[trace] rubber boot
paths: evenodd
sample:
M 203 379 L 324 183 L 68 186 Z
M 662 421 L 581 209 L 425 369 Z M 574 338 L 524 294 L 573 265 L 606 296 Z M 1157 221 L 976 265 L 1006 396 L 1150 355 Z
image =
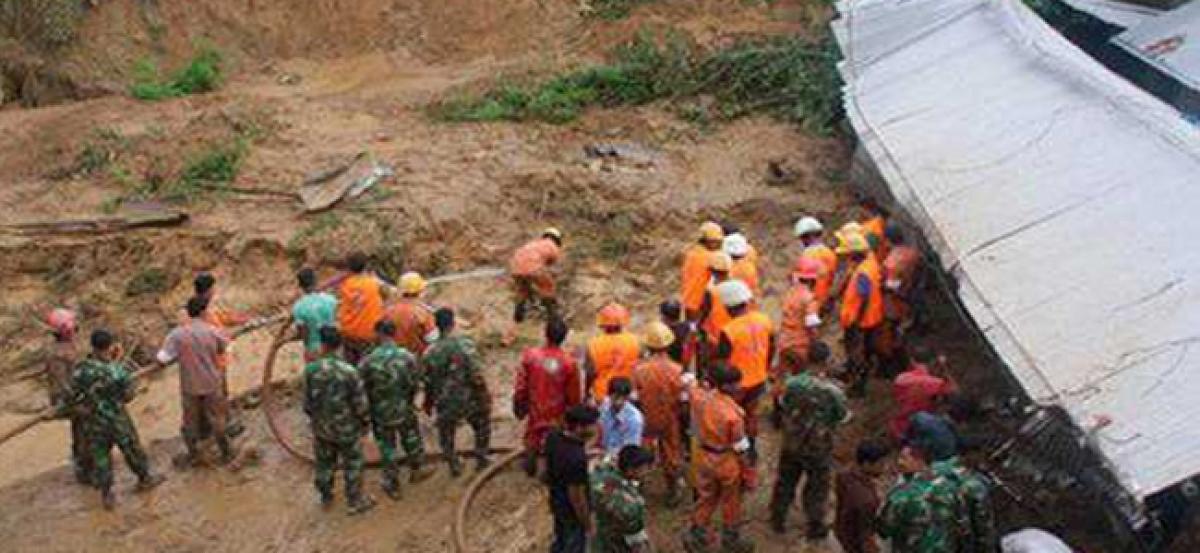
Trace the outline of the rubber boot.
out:
M 434 472 L 433 467 L 423 467 L 423 459 L 418 457 L 409 462 L 410 472 L 409 483 L 417 483 L 428 479 L 433 476 Z
M 331 490 L 318 490 L 319 494 L 319 501 L 321 506 L 325 509 L 329 509 L 332 505 L 334 501 L 334 495 Z
M 103 508 L 110 511 L 114 509 L 116 505 L 116 497 L 110 486 L 105 488 L 101 489 L 101 497 Z
M 778 534 L 784 534 L 786 531 L 786 526 L 784 514 L 772 512 L 769 521 L 769 525 L 772 531 Z
M 704 528 L 693 526 L 683 533 L 681 540 L 684 549 L 689 553 L 708 553 L 711 549 L 709 543 L 707 531 Z
M 724 529 L 721 533 L 721 548 L 724 553 L 751 553 L 755 550 L 755 546 L 753 542 L 741 536 L 737 530 L 729 529 Z
M 452 477 L 456 478 L 462 475 L 463 471 L 462 463 L 457 454 L 453 453 L 448 453 L 447 461 L 450 471 Z
M 166 481 L 166 477 L 160 474 L 148 474 L 140 477 L 136 489 L 137 492 L 144 492 L 157 487 Z
M 218 436 L 216 439 L 217 444 L 220 451 L 220 464 L 224 465 L 233 461 L 235 457 L 233 449 L 228 438 L 224 436 Z
M 829 530 L 827 525 L 819 521 L 808 522 L 806 533 L 806 537 L 811 540 L 824 540 L 829 534 Z
M 481 454 L 476 454 L 476 463 L 475 468 L 476 472 L 481 472 L 487 468 L 492 463 L 486 453 Z
M 538 456 L 536 451 L 526 451 L 522 466 L 527 475 L 532 478 L 536 478 L 538 470 Z
M 400 487 L 397 474 L 390 474 L 385 476 L 381 484 L 381 487 L 384 493 L 392 500 L 398 500 L 401 498 Z
M 371 510 L 376 506 L 374 499 L 369 496 L 361 495 L 357 495 L 348 499 L 348 515 L 353 516 L 361 514 Z
M 182 455 L 178 455 L 173 458 L 173 463 L 177 469 L 183 469 L 195 467 L 199 465 L 201 461 L 197 439 L 185 437 L 184 442 L 186 450 Z
M 517 323 L 522 323 L 526 319 L 527 307 L 527 300 L 521 300 L 516 303 L 514 308 L 513 317 L 513 321 Z

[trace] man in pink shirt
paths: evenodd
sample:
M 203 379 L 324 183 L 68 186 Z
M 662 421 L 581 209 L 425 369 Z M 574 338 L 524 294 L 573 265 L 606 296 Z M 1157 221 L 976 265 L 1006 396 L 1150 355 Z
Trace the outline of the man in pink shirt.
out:
M 910 417 L 915 413 L 922 411 L 934 411 L 938 400 L 956 390 L 956 385 L 947 378 L 943 377 L 944 358 L 936 355 L 928 348 L 920 345 L 911 347 L 909 365 L 907 370 L 896 377 L 893 384 L 893 397 L 897 407 L 897 412 L 889 422 L 889 429 L 893 438 L 898 439 L 902 438 L 907 430 Z M 930 367 L 936 363 L 936 371 L 931 371 Z

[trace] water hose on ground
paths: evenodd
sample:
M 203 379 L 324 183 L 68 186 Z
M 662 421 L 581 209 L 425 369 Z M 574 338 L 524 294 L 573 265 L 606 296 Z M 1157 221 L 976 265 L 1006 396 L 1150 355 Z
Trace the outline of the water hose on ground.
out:
M 458 506 L 451 530 L 456 553 L 468 553 L 464 530 L 466 515 L 476 496 L 486 483 L 496 476 L 503 469 L 524 455 L 524 449 L 517 449 L 509 453 L 480 473 L 471 483 Z

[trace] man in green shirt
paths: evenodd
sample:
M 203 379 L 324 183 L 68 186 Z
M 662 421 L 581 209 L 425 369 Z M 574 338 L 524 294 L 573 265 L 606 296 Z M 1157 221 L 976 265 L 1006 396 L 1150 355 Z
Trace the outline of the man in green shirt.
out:
M 395 342 L 395 323 L 385 319 L 376 323 L 377 345 L 360 363 L 359 370 L 369 399 L 372 431 L 381 454 L 383 467 L 383 490 L 390 498 L 399 499 L 398 463 L 396 458 L 397 438 L 405 451 L 410 469 L 410 482 L 416 482 L 431 477 L 431 472 L 421 470 L 424 454 L 423 443 L 419 428 L 415 402 L 420 382 L 416 356 Z
M 968 523 L 966 510 L 957 493 L 957 487 L 953 481 L 936 473 L 930 465 L 931 454 L 911 445 L 902 450 L 896 463 L 902 474 L 899 481 L 892 487 L 880 512 L 877 529 L 880 536 L 890 541 L 893 553 L 960 553 L 963 549 L 963 538 L 966 534 Z
M 317 276 L 314 270 L 306 267 L 300 270 L 297 274 L 298 283 L 304 294 L 293 306 L 292 315 L 297 332 L 297 336 L 304 343 L 305 351 L 305 362 L 311 361 L 317 358 L 321 349 L 320 334 L 320 329 L 325 326 L 336 326 L 335 315 L 338 301 L 335 296 L 317 289 Z
M 651 551 L 646 524 L 646 508 L 644 498 L 639 488 L 639 482 L 653 465 L 654 457 L 652 453 L 638 445 L 627 445 L 619 451 L 615 464 L 610 461 L 602 463 L 590 475 L 590 493 L 596 520 L 596 530 L 589 550 L 593 553 L 643 553 Z
M 424 409 L 428 415 L 436 408 L 436 424 L 439 435 L 439 442 L 454 477 L 462 473 L 461 463 L 455 452 L 455 435 L 460 424 L 465 421 L 470 425 L 474 433 L 477 470 L 481 470 L 489 464 L 491 397 L 486 384 L 475 343 L 468 337 L 453 333 L 455 326 L 454 312 L 445 307 L 434 314 L 440 337 L 430 345 L 422 360 L 426 383 Z
M 374 501 L 362 492 L 364 458 L 360 442 L 369 421 L 368 401 L 362 380 L 355 368 L 338 357 L 337 352 L 342 345 L 340 336 L 335 328 L 326 325 L 320 331 L 322 345 L 321 356 L 307 365 L 304 374 L 305 384 L 304 411 L 310 418 L 316 464 L 314 482 L 324 506 L 332 505 L 334 469 L 343 466 L 350 515 L 361 513 L 374 508 Z

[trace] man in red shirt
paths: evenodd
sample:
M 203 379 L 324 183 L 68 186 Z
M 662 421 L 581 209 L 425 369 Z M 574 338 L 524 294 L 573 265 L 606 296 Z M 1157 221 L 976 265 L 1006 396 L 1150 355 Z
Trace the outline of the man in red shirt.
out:
M 526 458 L 524 468 L 531 477 L 537 474 L 537 460 L 546 435 L 551 428 L 562 424 L 564 415 L 569 407 L 582 403 L 582 384 L 578 367 L 571 355 L 561 348 L 569 332 L 567 325 L 561 319 L 553 318 L 545 326 L 546 346 L 529 348 L 523 352 L 516 379 L 513 399 L 514 413 L 518 419 L 527 419 L 525 435 Z
M 898 408 L 896 413 L 889 422 L 889 430 L 894 438 L 898 440 L 904 436 L 908 428 L 910 417 L 917 412 L 926 411 L 934 412 L 938 399 L 955 391 L 956 387 L 954 383 L 941 375 L 944 358 L 935 356 L 929 348 L 920 345 L 911 347 L 909 368 L 896 377 L 893 384 L 893 398 Z M 930 367 L 936 363 L 936 371 L 931 371 Z

